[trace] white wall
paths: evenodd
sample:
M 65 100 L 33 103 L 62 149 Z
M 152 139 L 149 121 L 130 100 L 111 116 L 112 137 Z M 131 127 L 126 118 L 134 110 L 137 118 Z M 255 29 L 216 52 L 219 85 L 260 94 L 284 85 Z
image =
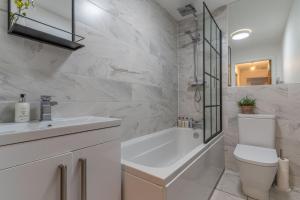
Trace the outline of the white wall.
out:
M 295 0 L 293 4 L 286 28 L 283 41 L 283 57 L 284 75 L 284 79 L 286 83 L 296 83 L 300 82 L 300 11 L 300 0 Z
M 282 48 L 280 44 L 264 44 L 260 45 L 255 45 L 255 46 L 244 49 L 232 49 L 232 85 L 235 85 L 236 82 L 235 77 L 235 65 L 241 63 L 253 61 L 264 60 L 268 59 L 272 60 L 272 84 L 276 84 L 276 80 L 278 77 L 281 81 L 283 79 L 282 70 L 283 72 L 282 65 Z

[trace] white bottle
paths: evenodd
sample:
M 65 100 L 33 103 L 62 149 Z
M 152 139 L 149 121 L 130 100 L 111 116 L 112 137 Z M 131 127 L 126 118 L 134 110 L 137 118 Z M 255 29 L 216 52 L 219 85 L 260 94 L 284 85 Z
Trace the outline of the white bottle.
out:
M 22 94 L 21 93 L 19 102 L 15 104 L 15 121 L 16 123 L 29 122 L 30 120 L 30 104 L 28 103 L 26 103 L 25 94 Z
M 183 116 L 181 120 L 182 121 L 181 126 L 183 128 L 185 128 L 185 118 Z
M 189 121 L 187 117 L 185 119 L 185 128 L 189 128 Z
M 178 127 L 182 127 L 182 122 L 181 117 L 178 117 Z
M 189 118 L 189 128 L 193 128 L 193 118 Z
M 186 120 L 184 116 L 182 119 L 182 128 L 186 128 Z
M 183 128 L 184 128 L 184 117 L 181 117 L 181 122 L 180 127 Z

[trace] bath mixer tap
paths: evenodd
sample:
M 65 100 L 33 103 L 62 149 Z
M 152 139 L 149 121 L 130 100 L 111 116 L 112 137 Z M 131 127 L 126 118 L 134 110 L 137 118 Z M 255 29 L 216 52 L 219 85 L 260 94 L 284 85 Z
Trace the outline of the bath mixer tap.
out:
M 51 113 L 51 107 L 56 105 L 59 103 L 55 101 L 51 101 L 51 98 L 53 97 L 44 95 L 42 97 L 41 95 L 40 104 L 40 121 L 50 121 L 52 120 Z
M 202 129 L 203 127 L 203 121 L 193 121 L 192 124 L 192 128 L 195 129 Z

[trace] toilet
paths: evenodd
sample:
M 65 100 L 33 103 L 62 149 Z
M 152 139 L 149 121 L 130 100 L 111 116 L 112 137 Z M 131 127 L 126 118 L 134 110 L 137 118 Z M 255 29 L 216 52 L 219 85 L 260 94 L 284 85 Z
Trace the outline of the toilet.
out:
M 242 189 L 245 194 L 250 197 L 259 200 L 269 200 L 269 191 L 276 175 L 278 163 L 278 157 L 275 148 L 275 115 L 268 115 L 250 114 L 252 115 L 238 114 L 239 130 L 239 143 L 235 149 L 234 156 L 237 161 L 240 172 L 240 176 L 242 185 Z

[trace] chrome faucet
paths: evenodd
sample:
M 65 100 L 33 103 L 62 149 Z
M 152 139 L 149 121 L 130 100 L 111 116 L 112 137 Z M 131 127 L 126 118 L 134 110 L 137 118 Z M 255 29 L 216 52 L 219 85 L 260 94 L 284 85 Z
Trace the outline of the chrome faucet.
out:
M 195 129 L 203 129 L 203 121 L 193 121 L 192 124 L 192 128 Z
M 55 101 L 51 101 L 51 96 L 49 96 L 43 95 L 42 97 L 41 95 L 40 108 L 40 121 L 50 121 L 52 120 L 51 113 L 51 107 L 58 104 L 59 103 Z

